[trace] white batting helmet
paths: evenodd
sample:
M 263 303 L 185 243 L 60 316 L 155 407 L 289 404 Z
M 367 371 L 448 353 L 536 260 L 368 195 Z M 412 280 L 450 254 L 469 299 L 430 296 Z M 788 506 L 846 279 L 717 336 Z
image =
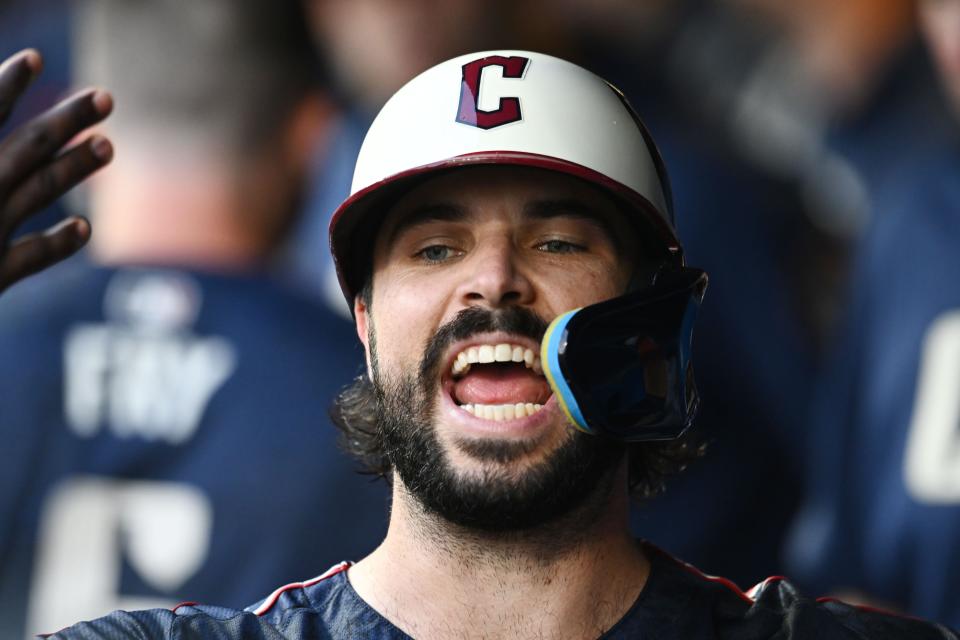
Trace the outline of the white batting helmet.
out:
M 330 243 L 342 291 L 351 307 L 369 272 L 373 239 L 383 215 L 394 198 L 421 178 L 434 172 L 478 165 L 520 165 L 556 171 L 584 179 L 615 195 L 640 217 L 672 260 L 682 263 L 682 250 L 675 232 L 669 186 L 660 156 L 649 134 L 621 92 L 600 77 L 572 63 L 548 55 L 523 51 L 490 51 L 461 56 L 435 66 L 410 81 L 386 103 L 370 127 L 359 152 L 350 196 L 335 212 L 330 225 Z

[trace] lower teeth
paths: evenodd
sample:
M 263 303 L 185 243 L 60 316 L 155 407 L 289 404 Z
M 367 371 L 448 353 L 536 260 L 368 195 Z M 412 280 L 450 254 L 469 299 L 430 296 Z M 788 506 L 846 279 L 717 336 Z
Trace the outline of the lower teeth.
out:
M 514 404 L 491 405 L 473 404 L 467 404 L 461 405 L 462 409 L 480 418 L 497 421 L 509 420 L 521 418 L 532 415 L 542 409 L 542 405 L 535 403 L 518 403 Z

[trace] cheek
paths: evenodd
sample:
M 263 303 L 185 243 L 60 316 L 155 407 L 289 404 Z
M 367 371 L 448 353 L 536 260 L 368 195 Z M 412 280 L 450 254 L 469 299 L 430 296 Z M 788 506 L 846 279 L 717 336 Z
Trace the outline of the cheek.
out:
M 391 375 L 407 375 L 416 371 L 427 344 L 438 326 L 438 318 L 443 308 L 441 291 L 436 287 L 429 287 L 384 278 L 382 282 L 377 279 L 374 283 L 373 315 L 378 363 L 380 370 Z
M 577 270 L 570 270 L 556 274 L 551 278 L 541 277 L 539 287 L 545 297 L 549 300 L 556 313 L 561 313 L 571 309 L 586 306 L 624 294 L 630 277 L 621 270 L 614 268 L 603 262 L 578 265 Z
M 606 299 L 622 295 L 626 290 L 629 284 L 630 278 L 630 274 L 629 270 L 621 268 L 617 265 L 612 264 L 608 264 L 591 272 L 590 277 L 592 290 L 601 299 Z

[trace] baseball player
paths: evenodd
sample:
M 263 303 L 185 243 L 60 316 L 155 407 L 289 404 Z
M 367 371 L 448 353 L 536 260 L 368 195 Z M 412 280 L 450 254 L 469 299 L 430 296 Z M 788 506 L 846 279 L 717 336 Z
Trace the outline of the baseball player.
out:
M 937 625 L 802 597 L 785 581 L 773 578 L 745 593 L 630 537 L 626 521 L 630 496 L 649 494 L 699 451 L 688 432 L 698 401 L 688 354 L 693 323 L 707 281 L 704 272 L 686 266 L 674 229 L 668 181 L 653 143 L 620 93 L 600 78 L 559 58 L 523 51 L 493 51 L 462 56 L 427 70 L 396 93 L 372 124 L 358 158 L 352 193 L 331 220 L 331 246 L 367 359 L 367 373 L 338 397 L 336 412 L 349 446 L 394 483 L 390 530 L 381 545 L 356 564 L 344 562 L 316 578 L 282 587 L 245 611 L 188 604 L 173 611 L 122 612 L 54 634 L 59 638 L 165 637 L 335 638 L 957 638 L 953 632 Z

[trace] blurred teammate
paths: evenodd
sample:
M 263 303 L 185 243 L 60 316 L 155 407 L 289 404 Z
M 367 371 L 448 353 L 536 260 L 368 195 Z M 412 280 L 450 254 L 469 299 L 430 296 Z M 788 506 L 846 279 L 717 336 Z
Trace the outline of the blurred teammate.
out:
M 358 335 L 366 350 L 368 371 L 338 397 L 337 420 L 353 450 L 393 482 L 393 502 L 388 535 L 377 549 L 355 565 L 345 562 L 313 579 L 283 587 L 245 611 L 190 605 L 171 611 L 120 612 L 55 634 L 64 638 L 143 637 L 318 638 L 774 638 L 957 638 L 944 627 L 801 597 L 788 583 L 772 578 L 745 595 L 724 580 L 707 577 L 629 534 L 629 496 L 649 495 L 698 451 L 686 432 L 698 402 L 688 358 L 693 319 L 706 282 L 702 271 L 686 267 L 675 231 L 666 175 L 652 141 L 620 93 L 599 77 L 558 58 L 522 51 L 495 51 L 462 56 L 427 70 L 398 91 L 375 119 L 358 158 L 352 194 L 333 217 L 330 236 L 344 297 L 352 302 Z M 559 358 L 581 364 L 580 374 L 555 366 Z
M 913 613 L 960 625 L 960 547 L 960 462 L 957 437 L 960 417 L 960 288 L 956 276 L 960 269 L 960 128 L 943 137 L 940 147 L 911 159 L 912 168 L 888 184 L 877 199 L 873 223 L 861 246 L 848 316 L 820 388 L 819 399 L 810 423 L 814 431 L 810 449 L 809 499 L 797 522 L 789 549 L 790 573 L 803 584 L 822 591 L 858 592 L 859 599 L 887 603 Z M 925 0 L 920 3 L 921 26 L 954 111 L 960 114 L 960 3 L 956 0 Z M 911 123 L 911 130 L 927 124 Z
M 9 293 L 0 315 L 0 432 L 6 445 L 0 476 L 0 636 L 13 639 L 123 607 L 170 605 L 188 598 L 242 605 L 272 586 L 373 547 L 385 527 L 386 492 L 352 473 L 352 465 L 337 450 L 327 415 L 329 400 L 363 362 L 348 325 L 322 307 L 291 294 L 266 271 L 299 208 L 309 151 L 324 128 L 325 110 L 313 48 L 295 4 L 224 0 L 193 3 L 147 0 L 93 0 L 76 4 L 75 53 L 78 79 L 111 87 L 118 106 L 106 130 L 124 150 L 122 159 L 91 183 L 88 195 L 95 232 L 90 261 L 76 261 Z M 25 255 L 16 247 L 7 254 L 10 266 Z M 29 191 L 9 202 L 24 209 Z M 86 159 L 86 145 L 69 157 Z

